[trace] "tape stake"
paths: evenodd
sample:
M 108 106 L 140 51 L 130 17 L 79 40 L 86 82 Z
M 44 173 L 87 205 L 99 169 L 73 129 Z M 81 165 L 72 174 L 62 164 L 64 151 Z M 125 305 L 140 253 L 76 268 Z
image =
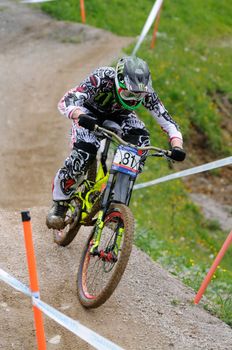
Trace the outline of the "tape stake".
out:
M 29 273 L 30 281 L 30 285 L 32 293 L 37 292 L 39 291 L 39 287 L 38 282 L 36 268 L 36 263 L 33 244 L 32 237 L 31 220 L 29 211 L 22 211 L 21 213 L 23 225 L 24 235 L 25 244 L 27 259 Z
M 36 309 L 45 313 L 49 317 L 91 345 L 95 348 L 101 350 L 125 350 L 107 339 L 93 331 L 82 325 L 77 321 L 72 319 L 39 299 L 39 295 L 31 292 L 27 287 L 18 280 L 4 271 L 5 270 L 0 269 L 0 280 L 1 280 L 10 285 L 17 290 L 18 290 L 31 297 L 33 305 Z
M 82 23 L 85 23 L 86 22 L 85 9 L 84 0 L 80 0 L 80 5 L 81 13 Z
M 194 303 L 197 304 L 198 304 L 202 297 L 216 270 L 222 259 L 229 247 L 232 243 L 232 231 L 231 231 L 224 243 L 222 247 L 212 265 L 208 273 L 203 281 L 199 290 L 194 299 Z
M 153 34 L 152 36 L 151 47 L 153 50 L 155 45 L 157 33 L 159 24 L 161 11 L 162 7 L 162 5 L 161 5 L 157 15 L 157 17 L 155 21 Z
M 21 213 L 23 225 L 25 245 L 27 258 L 28 267 L 30 282 L 31 291 L 33 296 L 39 297 L 39 287 L 38 283 L 36 267 L 36 263 L 33 244 L 32 235 L 31 223 L 30 212 L 28 211 L 22 211 Z M 38 347 L 39 350 L 46 350 L 46 342 L 43 323 L 42 313 L 37 307 L 33 305 L 34 317 Z

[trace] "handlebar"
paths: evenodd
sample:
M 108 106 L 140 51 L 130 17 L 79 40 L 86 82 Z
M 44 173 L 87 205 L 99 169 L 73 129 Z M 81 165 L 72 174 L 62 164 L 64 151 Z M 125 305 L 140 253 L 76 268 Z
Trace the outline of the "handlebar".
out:
M 153 150 L 159 153 L 155 154 L 153 155 L 162 156 L 170 157 L 171 155 L 171 151 L 169 150 L 163 150 L 163 149 L 152 146 L 148 146 L 142 147 L 129 143 L 125 141 L 119 136 L 115 133 L 114 132 L 104 128 L 97 125 L 95 125 L 95 127 L 94 131 L 96 131 L 102 133 L 104 136 L 109 137 L 109 136 L 113 138 L 119 143 L 126 146 L 129 146 L 136 147 L 138 150 L 145 151 Z

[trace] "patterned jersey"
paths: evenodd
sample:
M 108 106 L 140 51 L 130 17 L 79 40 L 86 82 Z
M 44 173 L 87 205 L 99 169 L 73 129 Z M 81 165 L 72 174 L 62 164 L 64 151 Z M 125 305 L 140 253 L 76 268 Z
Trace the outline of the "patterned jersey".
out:
M 135 115 L 135 112 L 127 110 L 121 105 L 117 97 L 115 86 L 115 69 L 112 67 L 102 67 L 97 69 L 79 85 L 67 92 L 60 101 L 58 105 L 58 108 L 62 114 L 69 118 L 71 118 L 72 113 L 77 107 L 83 110 L 83 113 L 86 113 L 86 109 L 90 111 L 99 121 L 100 123 L 106 119 L 110 119 L 115 121 L 130 117 Z M 172 118 L 161 102 L 154 90 L 152 90 L 145 98 L 142 104 L 151 114 L 156 120 L 161 127 L 169 136 L 170 140 L 174 138 L 178 138 L 182 139 L 182 135 L 176 122 Z

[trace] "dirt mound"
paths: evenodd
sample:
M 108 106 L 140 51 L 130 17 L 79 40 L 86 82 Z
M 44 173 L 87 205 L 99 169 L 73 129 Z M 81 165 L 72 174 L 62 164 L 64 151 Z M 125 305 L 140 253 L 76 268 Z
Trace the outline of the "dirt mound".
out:
M 100 309 L 85 311 L 79 303 L 76 294 L 76 277 L 81 249 L 88 233 L 88 229 L 82 230 L 73 243 L 68 248 L 61 248 L 54 244 L 50 233 L 46 228 L 43 219 L 47 211 L 47 207 L 37 207 L 31 209 L 33 233 L 41 291 L 41 299 L 50 304 L 62 312 L 77 320 L 126 349 L 215 349 L 232 349 L 232 331 L 226 324 L 212 316 L 201 307 L 191 304 L 195 294 L 177 279 L 169 274 L 142 252 L 134 248 L 125 274 L 120 284 L 111 298 Z M 24 349 L 29 350 L 36 347 L 33 325 L 33 317 L 29 299 L 6 285 L 1 284 L 1 326 L 0 349 Z M 22 226 L 19 213 L 1 210 L 0 214 L 1 244 L 1 267 L 15 276 L 28 285 Z M 46 337 L 48 341 L 48 349 L 90 349 L 91 347 L 46 317 L 45 322 Z M 61 336 L 60 343 L 56 345 L 50 344 L 49 341 L 57 335 Z
M 81 248 L 89 230 L 82 230 L 70 247 L 62 248 L 55 245 L 52 241 L 51 234 L 46 227 L 44 221 L 50 199 L 50 184 L 55 171 L 62 163 L 68 151 L 68 131 L 70 127 L 69 121 L 61 117 L 56 110 L 56 104 L 64 92 L 78 82 L 96 66 L 109 64 L 119 55 L 121 48 L 130 42 L 131 38 L 120 38 L 105 32 L 85 26 L 53 21 L 48 17 L 21 4 L 8 0 L 2 0 L 0 10 L 0 32 L 1 50 L 0 54 L 1 96 L 0 150 L 1 170 L 0 174 L 1 194 L 0 201 L 1 267 L 28 285 L 28 279 L 21 221 L 19 211 L 25 208 L 31 207 L 33 232 L 42 300 L 127 349 L 232 349 L 232 331 L 228 326 L 208 313 L 199 306 L 192 306 L 193 292 L 134 247 L 128 267 L 118 288 L 109 301 L 99 309 L 87 311 L 79 305 L 76 295 L 76 276 Z M 1 318 L 0 349 L 30 350 L 36 348 L 33 316 L 29 299 L 1 282 L 0 314 Z M 47 349 L 90 349 L 91 347 L 49 319 L 45 318 Z M 51 339 L 58 335 L 61 337 L 57 344 L 52 344 Z

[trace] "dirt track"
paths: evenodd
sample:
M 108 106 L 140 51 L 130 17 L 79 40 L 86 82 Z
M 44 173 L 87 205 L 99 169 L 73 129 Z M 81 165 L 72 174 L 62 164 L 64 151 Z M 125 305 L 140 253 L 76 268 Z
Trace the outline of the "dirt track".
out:
M 120 50 L 130 42 L 130 38 L 119 38 L 103 31 L 79 25 L 56 22 L 39 12 L 7 0 L 2 0 L 0 8 L 0 73 L 1 79 L 0 122 L 0 151 L 1 171 L 0 175 L 1 193 L 0 201 L 1 267 L 28 285 L 22 229 L 20 219 L 20 210 L 31 207 L 33 231 L 41 291 L 41 299 L 48 303 L 126 349 L 183 349 L 228 350 L 232 348 L 232 330 L 222 322 L 209 314 L 201 306 L 194 307 L 191 302 L 194 295 L 191 290 L 150 260 L 147 256 L 134 248 L 127 271 L 114 295 L 107 303 L 97 310 L 85 311 L 77 301 L 75 281 L 81 248 L 87 232 L 83 230 L 70 247 L 63 249 L 53 244 L 51 234 L 45 227 L 44 218 L 50 203 L 50 184 L 55 171 L 61 164 L 68 151 L 68 138 L 69 122 L 59 115 L 56 108 L 58 100 L 67 89 L 77 83 L 96 66 L 109 64 L 120 54 Z M 1 282 L 0 316 L 1 314 L 0 349 L 32 350 L 36 348 L 30 300 Z M 45 317 L 47 348 L 56 350 L 91 349 L 89 345 L 56 324 L 51 320 Z M 61 336 L 59 344 L 51 344 L 51 339 L 57 335 Z

